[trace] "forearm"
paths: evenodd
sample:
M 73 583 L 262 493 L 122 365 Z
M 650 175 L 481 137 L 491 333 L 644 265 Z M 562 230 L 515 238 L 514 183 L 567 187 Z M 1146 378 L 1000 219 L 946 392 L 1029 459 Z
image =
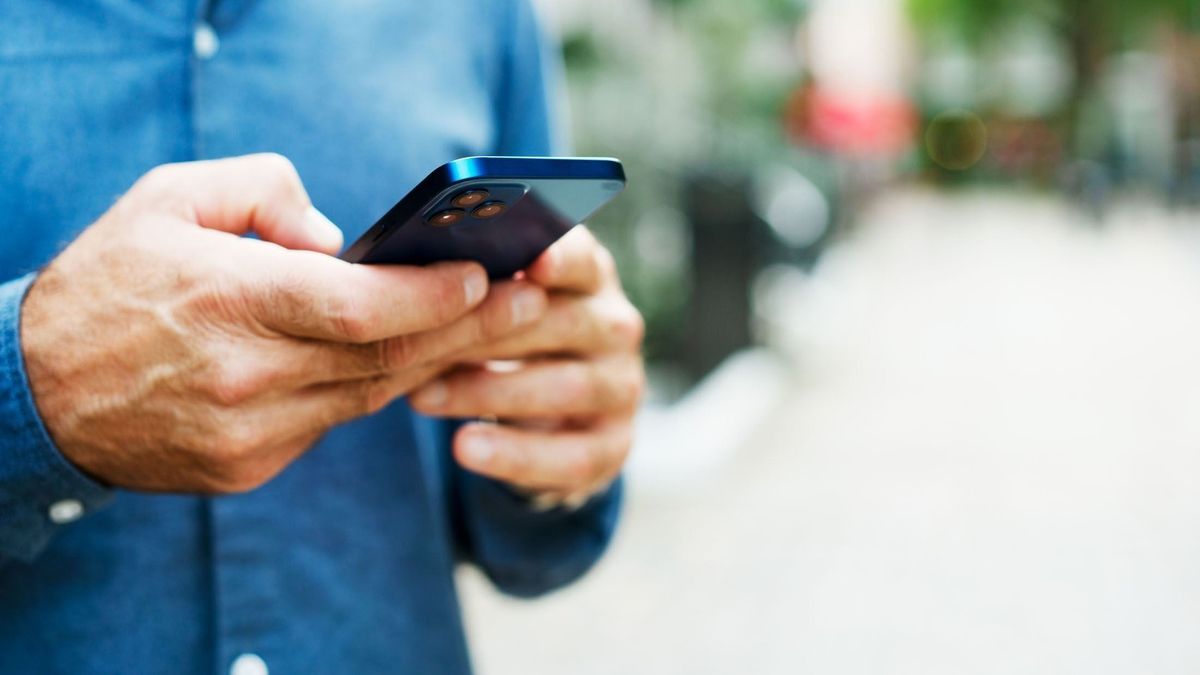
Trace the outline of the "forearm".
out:
M 84 475 L 63 457 L 52 441 L 39 415 L 28 383 L 21 345 L 21 304 L 35 276 L 31 275 L 0 285 L 0 558 L 14 558 L 25 561 L 32 561 L 49 542 L 56 530 L 84 515 L 101 507 L 112 498 L 111 492 Z

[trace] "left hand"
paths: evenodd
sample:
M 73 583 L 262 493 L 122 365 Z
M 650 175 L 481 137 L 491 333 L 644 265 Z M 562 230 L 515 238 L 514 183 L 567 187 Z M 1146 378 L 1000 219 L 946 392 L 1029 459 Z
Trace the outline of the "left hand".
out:
M 547 502 L 577 505 L 606 488 L 618 476 L 631 448 L 633 419 L 646 384 L 640 350 L 644 332 L 643 319 L 622 292 L 612 255 L 581 225 L 545 252 L 525 273 L 525 278 L 549 291 L 549 306 L 542 320 L 497 341 L 455 356 L 461 367 L 427 384 L 411 396 L 412 407 L 425 414 L 450 417 L 491 417 L 500 423 L 472 423 L 464 426 L 455 437 L 453 447 L 456 460 L 467 469 L 509 483 L 517 489 Z

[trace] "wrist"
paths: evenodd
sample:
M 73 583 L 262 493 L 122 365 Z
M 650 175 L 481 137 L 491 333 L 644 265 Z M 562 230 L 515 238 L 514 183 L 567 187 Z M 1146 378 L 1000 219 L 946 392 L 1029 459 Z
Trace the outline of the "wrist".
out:
M 0 554 L 28 561 L 33 559 L 49 540 L 58 527 L 98 509 L 111 499 L 113 493 L 83 473 L 63 455 L 48 432 L 32 397 L 25 368 L 21 336 L 21 306 L 34 277 L 30 276 L 0 286 Z
M 62 329 L 56 325 L 53 312 L 46 309 L 46 301 L 52 298 L 60 284 L 57 273 L 51 267 L 42 271 L 34 278 L 20 305 L 19 335 L 27 385 L 37 413 L 49 435 L 64 457 L 78 467 L 78 463 L 72 458 L 71 445 L 63 435 L 60 420 L 67 407 L 64 400 L 66 382 L 56 374 L 54 351 L 54 343 L 59 342 L 52 333 Z

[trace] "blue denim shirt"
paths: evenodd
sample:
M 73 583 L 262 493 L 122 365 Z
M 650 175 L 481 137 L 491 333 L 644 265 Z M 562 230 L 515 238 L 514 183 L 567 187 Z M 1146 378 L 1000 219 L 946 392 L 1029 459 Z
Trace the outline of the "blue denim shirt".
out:
M 371 417 L 339 427 L 270 484 L 249 494 L 217 498 L 113 492 L 82 475 L 56 450 L 39 417 L 23 371 L 19 324 L 21 302 L 34 274 L 143 172 L 165 162 L 275 150 L 293 159 L 316 205 L 355 238 L 425 173 L 448 159 L 475 154 L 546 154 L 554 136 L 547 101 L 556 73 L 524 0 L 444 0 L 430 2 L 293 0 L 3 0 L 0 4 L 0 673 L 221 673 L 262 659 L 272 673 L 466 673 L 470 669 L 452 575 L 456 560 L 478 565 L 503 591 L 529 597 L 571 582 L 596 560 L 612 534 L 620 486 L 575 511 L 536 512 L 505 487 L 454 467 L 447 452 L 449 423 L 416 417 L 402 401 Z

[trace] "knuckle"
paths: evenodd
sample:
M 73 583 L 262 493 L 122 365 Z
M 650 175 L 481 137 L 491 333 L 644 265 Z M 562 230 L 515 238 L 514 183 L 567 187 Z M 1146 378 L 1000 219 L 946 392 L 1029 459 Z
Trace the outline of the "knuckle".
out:
M 259 187 L 262 199 L 267 203 L 262 204 L 262 208 L 271 208 L 267 205 L 272 202 L 305 206 L 309 205 L 310 201 L 298 172 L 291 160 L 281 154 L 268 152 L 250 156 L 256 164 L 255 169 L 262 177 Z
M 552 317 L 555 332 L 561 335 L 565 343 L 577 347 L 582 347 L 593 344 L 602 333 L 603 329 L 589 303 L 573 298 L 568 300 L 552 303 Z
M 131 192 L 157 192 L 174 183 L 181 168 L 176 164 L 162 164 L 152 168 L 141 176 L 135 183 Z
M 428 357 L 419 336 L 412 335 L 401 335 L 382 342 L 384 346 L 378 355 L 378 366 L 384 372 L 397 372 L 426 364 Z
M 254 295 L 250 292 L 250 283 L 235 269 L 227 268 L 219 262 L 211 274 L 219 279 L 203 278 L 210 272 L 189 270 L 182 271 L 173 281 L 177 291 L 174 302 L 172 317 L 190 325 L 202 325 L 208 328 L 227 329 L 230 325 L 243 324 L 254 315 Z M 217 330 L 217 334 L 227 334 L 228 330 Z
M 562 371 L 561 393 L 567 400 L 579 402 L 590 402 L 594 403 L 598 400 L 603 398 L 603 387 L 599 386 L 594 371 L 582 363 L 572 363 Z
M 285 156 L 275 152 L 265 152 L 252 155 L 252 159 L 261 165 L 262 170 L 279 180 L 282 187 L 289 188 L 300 185 L 299 175 L 292 161 Z
M 631 348 L 638 348 L 644 340 L 646 327 L 644 319 L 640 312 L 627 301 L 623 301 L 619 310 L 615 312 L 610 321 L 610 328 L 618 343 L 624 347 Z
M 595 259 L 598 273 L 603 281 L 617 276 L 617 268 L 615 259 L 610 251 L 604 246 L 597 243 L 595 250 Z
M 600 404 L 605 410 L 622 411 L 635 410 L 640 403 L 646 386 L 645 374 L 639 360 L 631 362 L 599 366 L 600 372 L 605 375 Z
M 293 273 L 284 271 L 280 273 L 271 275 L 265 280 L 259 281 L 257 286 L 251 286 L 245 289 L 246 294 L 258 300 L 262 314 L 275 317 L 288 326 L 305 326 L 311 324 L 324 308 L 332 304 L 332 299 L 326 298 L 324 303 L 314 302 L 310 293 L 306 292 L 307 285 L 305 280 Z M 330 308 L 326 313 L 330 313 L 334 310 Z
M 330 299 L 325 308 L 328 322 L 333 325 L 336 333 L 355 343 L 363 344 L 371 341 L 376 322 L 368 307 L 350 297 L 342 295 Z
M 404 336 L 399 337 L 393 337 L 389 340 L 380 340 L 370 345 L 371 355 L 371 366 L 380 372 L 387 372 L 404 368 L 408 363 L 409 355 L 412 350 Z
M 647 385 L 647 379 L 644 367 L 639 360 L 635 367 L 631 376 L 627 384 L 627 395 L 626 400 L 630 409 L 636 409 L 641 403 L 646 393 Z
M 213 437 L 212 457 L 218 464 L 236 469 L 252 460 L 263 445 L 263 441 L 256 425 L 241 421 L 225 424 L 221 430 Z
M 268 380 L 267 374 L 257 368 L 243 364 L 225 363 L 214 367 L 203 389 L 212 402 L 224 407 L 235 407 L 246 402 L 264 390 Z
M 352 342 L 361 344 L 369 342 L 371 336 L 370 329 L 371 323 L 360 314 L 352 311 L 335 312 L 330 318 L 332 323 L 335 327 L 336 332 Z

